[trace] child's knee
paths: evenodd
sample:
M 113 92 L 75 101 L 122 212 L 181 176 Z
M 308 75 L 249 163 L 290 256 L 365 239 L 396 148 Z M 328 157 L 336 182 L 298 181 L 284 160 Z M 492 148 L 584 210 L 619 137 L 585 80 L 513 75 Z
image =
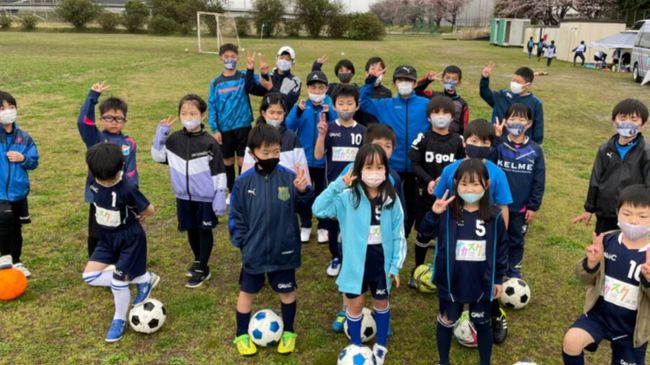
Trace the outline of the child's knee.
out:
M 389 306 L 389 302 L 387 299 L 383 299 L 379 300 L 375 299 L 373 301 L 373 305 L 376 310 L 384 310 L 388 308 Z
M 291 291 L 293 292 L 283 293 L 278 293 L 280 298 L 281 302 L 285 304 L 289 304 L 295 302 L 297 297 L 295 291 Z
M 563 350 L 566 354 L 575 356 L 583 352 L 584 347 L 588 344 L 589 340 L 585 337 L 586 332 L 572 328 L 568 330 L 564 337 L 563 344 Z
M 444 314 L 440 313 L 436 318 L 438 323 L 444 327 L 449 328 L 453 328 L 456 323 L 456 321 L 451 321 L 448 319 L 446 314 Z

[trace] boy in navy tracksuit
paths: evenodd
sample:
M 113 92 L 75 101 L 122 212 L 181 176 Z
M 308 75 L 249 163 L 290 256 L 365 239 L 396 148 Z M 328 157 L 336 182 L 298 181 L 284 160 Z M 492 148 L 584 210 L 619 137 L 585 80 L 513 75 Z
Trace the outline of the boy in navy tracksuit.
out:
M 252 303 L 256 295 L 262 288 L 267 277 L 272 289 L 280 295 L 284 331 L 277 351 L 283 354 L 293 353 L 297 336 L 293 328 L 296 311 L 296 287 L 295 271 L 301 264 L 301 247 L 299 227 L 296 215 L 298 205 L 308 205 L 312 197 L 312 190 L 308 183 L 305 172 L 299 169 L 296 173 L 279 165 L 281 137 L 277 128 L 263 123 L 252 129 L 249 139 L 248 147 L 256 161 L 255 167 L 249 170 L 237 179 L 233 189 L 230 212 L 229 229 L 233 245 L 241 250 L 242 266 L 240 277 L 240 291 L 237 303 L 237 326 L 235 344 L 240 354 L 246 356 L 254 355 L 257 351 L 248 334 Z
M 317 160 L 314 156 L 314 149 L 318 134 L 317 126 L 323 113 L 325 115 L 327 122 L 333 122 L 337 117 L 330 98 L 326 93 L 328 82 L 326 75 L 319 71 L 314 71 L 308 74 L 307 87 L 310 98 L 306 101 L 302 100 L 292 108 L 285 122 L 286 127 L 297 134 L 300 141 L 304 148 L 308 163 L 310 176 L 317 196 L 326 187 L 325 172 L 325 160 Z M 307 209 L 299 212 L 301 223 L 301 242 L 308 242 L 311 231 L 311 206 Z M 318 243 L 328 243 L 328 235 L 326 225 L 322 220 L 318 220 Z
M 17 104 L 15 98 L 8 93 L 0 90 L 0 186 L 5 187 L 0 189 L 0 257 L 7 256 L 0 259 L 0 267 L 13 267 L 23 272 L 27 278 L 31 278 L 31 273 L 23 264 L 20 257 L 22 252 L 23 241 L 21 225 L 31 223 L 28 208 L 27 196 L 30 190 L 28 171 L 37 168 L 39 157 L 35 142 L 27 133 L 18 127 L 16 123 L 17 113 Z
M 331 184 L 336 180 L 347 165 L 353 162 L 359 149 L 363 143 L 363 135 L 365 131 L 365 127 L 355 121 L 353 117 L 358 107 L 359 92 L 354 85 L 339 85 L 332 94 L 334 107 L 339 117 L 334 123 L 327 123 L 323 114 L 318 126 L 319 133 L 314 152 L 314 157 L 319 160 L 326 158 L 326 185 Z M 327 269 L 327 274 L 333 277 L 337 276 L 340 268 L 341 256 L 338 243 L 339 225 L 337 221 L 328 219 L 328 227 L 329 247 L 332 259 Z
M 480 82 L 480 96 L 489 106 L 493 108 L 492 119 L 493 123 L 503 120 L 508 109 L 514 103 L 521 103 L 530 108 L 532 114 L 533 126 L 526 133 L 533 141 L 541 145 L 543 141 L 544 133 L 544 114 L 542 101 L 534 95 L 530 91 L 534 78 L 534 73 L 529 67 L 522 67 L 516 70 L 511 80 L 510 88 L 498 91 L 492 91 L 489 86 L 490 81 L 490 77 L 495 66 L 491 61 L 483 70 Z
M 511 106 L 506 115 L 505 124 L 497 128 L 498 131 L 506 127 L 505 135 L 496 146 L 490 159 L 505 172 L 511 192 L 513 201 L 509 206 L 509 216 L 508 233 L 509 239 L 508 262 L 508 271 L 506 276 L 513 278 L 521 278 L 521 264 L 524 252 L 524 237 L 528 230 L 528 226 L 534 219 L 541 205 L 545 187 L 545 160 L 541 147 L 524 134 L 532 125 L 532 116 L 529 108 L 522 104 L 516 103 Z
M 105 142 L 111 143 L 120 147 L 125 159 L 123 170 L 125 177 L 131 179 L 136 186 L 139 184 L 139 177 L 136 165 L 136 142 L 130 137 L 122 133 L 127 121 L 128 106 L 121 98 L 109 97 L 99 105 L 100 117 L 103 128 L 102 132 L 97 128 L 95 118 L 95 107 L 102 92 L 111 87 L 101 82 L 93 85 L 80 111 L 77 122 L 78 129 L 83 142 L 88 149 L 98 143 Z M 88 226 L 88 256 L 91 256 L 100 238 L 100 231 L 95 219 L 95 206 L 90 204 Z M 85 202 L 92 203 L 92 194 L 89 187 L 93 179 L 92 173 L 89 172 L 86 179 Z

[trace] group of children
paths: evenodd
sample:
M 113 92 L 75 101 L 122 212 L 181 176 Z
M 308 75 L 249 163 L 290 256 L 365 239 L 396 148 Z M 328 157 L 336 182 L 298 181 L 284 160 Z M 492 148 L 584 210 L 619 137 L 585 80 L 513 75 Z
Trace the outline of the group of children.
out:
M 355 68 L 348 59 L 335 65 L 336 86 L 321 72 L 325 57 L 318 59 L 306 79 L 308 100 L 300 100 L 301 80 L 290 72 L 296 57 L 293 48 L 282 46 L 277 55 L 275 69 L 271 71 L 263 56 L 259 56 L 259 74 L 255 74 L 256 54 L 248 54 L 245 71 L 238 71 L 239 51 L 228 43 L 219 49 L 224 71 L 211 82 L 208 103 L 194 93 L 182 97 L 177 109 L 182 128 L 172 132 L 176 118 L 166 118 L 158 124 L 151 148 L 152 159 L 169 166 L 171 184 L 176 198 L 178 230 L 187 234 L 194 257 L 186 273 L 188 288 L 197 288 L 210 278 L 209 260 L 214 243 L 213 230 L 228 209 L 228 228 L 233 245 L 241 251 L 240 292 L 237 300 L 235 346 L 243 356 L 258 352 L 247 331 L 254 300 L 267 281 L 280 298 L 284 329 L 277 351 L 287 355 L 295 350 L 297 335 L 293 325 L 297 313 L 296 270 L 301 265 L 301 245 L 310 241 L 312 214 L 318 219 L 317 242 L 328 243 L 331 259 L 325 273 L 335 278 L 344 302 L 331 327 L 341 333 L 346 320 L 352 344 L 361 345 L 361 323 L 366 291 L 372 296 L 378 337 L 372 351 L 378 364 L 384 364 L 391 329 L 389 300 L 393 284 L 399 288 L 410 229 L 416 229 L 414 268 L 424 263 L 430 246 L 435 247 L 432 269 L 439 300 L 436 335 L 440 364 L 448 364 L 453 328 L 467 304 L 477 332 L 480 364 L 490 364 L 492 344 L 504 342 L 507 332 L 505 313 L 498 303 L 504 278 L 521 278 L 525 236 L 542 203 L 545 185 L 543 105 L 530 91 L 535 73 L 525 66 L 515 71 L 508 90 L 492 91 L 489 86 L 492 62 L 481 71 L 480 95 L 493 109 L 492 121 L 477 119 L 470 122 L 468 104 L 457 92 L 463 73 L 457 65 L 419 79 L 413 66 L 399 65 L 392 76 L 396 97 L 382 84 L 387 67 L 379 57 L 368 59 L 364 85 L 352 84 Z M 649 115 L 644 104 L 629 98 L 616 105 L 611 117 L 618 134 L 600 148 L 592 173 L 585 210 L 574 222 L 587 222 L 595 212 L 597 235 L 577 269 L 578 277 L 591 286 L 584 314 L 566 334 L 563 351 L 565 364 L 582 364 L 582 349 L 593 350 L 602 339 L 612 340 L 613 359 L 642 364 L 647 340 L 646 321 L 650 267 L 646 249 L 650 241 L 650 189 L 639 184 L 650 183 L 650 152 L 640 133 Z M 138 290 L 132 305 L 144 303 L 161 278 L 147 270 L 146 236 L 141 224 L 155 209 L 139 191 L 135 141 L 122 132 L 127 122 L 127 105 L 120 98 L 108 97 L 99 106 L 102 131 L 96 126 L 95 107 L 108 85 L 97 82 L 88 94 L 76 124 L 87 148 L 88 261 L 82 277 L 91 286 L 111 286 L 116 310 L 105 340 L 112 343 L 124 335 L 126 315 L 131 304 L 130 285 Z M 0 189 L 0 249 L 19 269 L 22 241 L 20 226 L 29 222 L 26 197 L 30 189 L 26 171 L 36 167 L 39 159 L 33 140 L 16 125 L 16 100 L 0 91 L 0 148 L 8 158 L 0 160 L 0 181 L 7 181 L 7 189 Z M 261 95 L 260 115 L 254 127 L 250 95 Z M 426 90 L 433 80 L 442 83 L 442 92 Z M 618 293 L 620 285 L 634 297 Z M 412 274 L 407 286 L 416 287 Z M 240 174 L 235 179 L 235 162 Z

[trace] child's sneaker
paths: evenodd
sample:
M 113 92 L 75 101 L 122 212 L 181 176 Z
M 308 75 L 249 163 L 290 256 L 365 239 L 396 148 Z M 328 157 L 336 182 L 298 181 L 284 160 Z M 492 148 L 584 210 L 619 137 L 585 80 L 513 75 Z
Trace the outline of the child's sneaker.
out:
M 289 331 L 284 331 L 281 339 L 278 345 L 278 350 L 277 348 L 278 353 L 283 354 L 288 354 L 292 353 L 295 349 L 295 345 L 297 334 Z
M 0 269 L 8 269 L 13 267 L 12 255 L 5 255 L 4 256 L 0 256 Z
M 338 312 L 337 312 L 335 320 L 332 323 L 331 328 L 333 332 L 338 333 L 342 333 L 344 330 L 344 325 L 346 318 L 346 312 L 342 310 Z
M 373 348 L 373 352 L 376 362 L 377 365 L 383 365 L 385 360 L 385 358 L 387 351 L 386 347 L 382 346 L 378 344 L 374 344 Z
M 107 342 L 114 342 L 118 341 L 123 337 L 125 330 L 125 320 L 114 319 L 111 323 L 110 327 L 107 333 L 105 340 Z
M 504 342 L 507 336 L 508 330 L 506 316 L 506 314 L 503 308 L 499 308 L 499 312 L 498 315 L 492 317 L 493 342 L 496 344 L 500 344 Z
M 150 297 L 151 292 L 158 284 L 160 280 L 160 277 L 154 273 L 150 273 L 150 280 L 144 283 L 136 284 L 137 292 L 136 296 L 133 303 L 134 306 L 142 303 Z
M 329 242 L 329 237 L 328 230 L 324 229 L 318 229 L 317 232 L 318 239 L 318 243 L 322 244 L 325 243 Z
M 192 273 L 200 267 L 200 262 L 198 261 L 194 261 L 190 266 L 185 276 L 189 278 L 193 277 L 192 276 Z
M 192 276 L 188 281 L 185 286 L 189 288 L 195 288 L 200 287 L 203 283 L 211 278 L 211 274 L 209 270 L 209 268 L 207 268 L 205 273 L 203 270 L 198 269 L 193 271 Z
M 326 271 L 327 275 L 331 277 L 335 277 L 339 275 L 341 263 L 339 258 L 335 258 L 333 259 L 332 259 Z
M 20 262 L 13 265 L 13 268 L 18 270 L 22 272 L 28 280 L 29 279 L 30 279 L 32 275 L 31 273 L 23 263 Z
M 301 242 L 304 243 L 308 243 L 310 239 L 311 232 L 311 228 L 301 228 L 300 234 Z
M 408 287 L 412 289 L 416 289 L 417 287 L 415 280 L 413 276 L 412 275 L 408 282 Z
M 234 342 L 233 342 L 236 346 L 239 353 L 243 356 L 251 356 L 257 354 L 257 349 L 255 345 L 250 338 L 249 334 L 244 334 L 235 338 Z

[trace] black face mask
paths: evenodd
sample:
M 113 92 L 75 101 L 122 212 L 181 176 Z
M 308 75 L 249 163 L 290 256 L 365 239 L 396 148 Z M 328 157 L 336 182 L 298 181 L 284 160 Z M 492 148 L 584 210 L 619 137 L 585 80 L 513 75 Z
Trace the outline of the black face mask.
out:
M 337 76 L 341 83 L 348 83 L 350 82 L 354 75 L 353 73 L 349 72 L 345 73 L 339 73 Z
M 278 158 L 270 158 L 265 160 L 257 159 L 256 157 L 256 161 L 257 160 L 255 164 L 258 171 L 266 175 L 270 174 L 276 167 L 279 163 L 280 159 Z
M 465 152 L 468 157 L 473 158 L 484 159 L 488 157 L 491 151 L 491 147 L 483 146 L 478 146 L 467 144 L 465 148 Z

